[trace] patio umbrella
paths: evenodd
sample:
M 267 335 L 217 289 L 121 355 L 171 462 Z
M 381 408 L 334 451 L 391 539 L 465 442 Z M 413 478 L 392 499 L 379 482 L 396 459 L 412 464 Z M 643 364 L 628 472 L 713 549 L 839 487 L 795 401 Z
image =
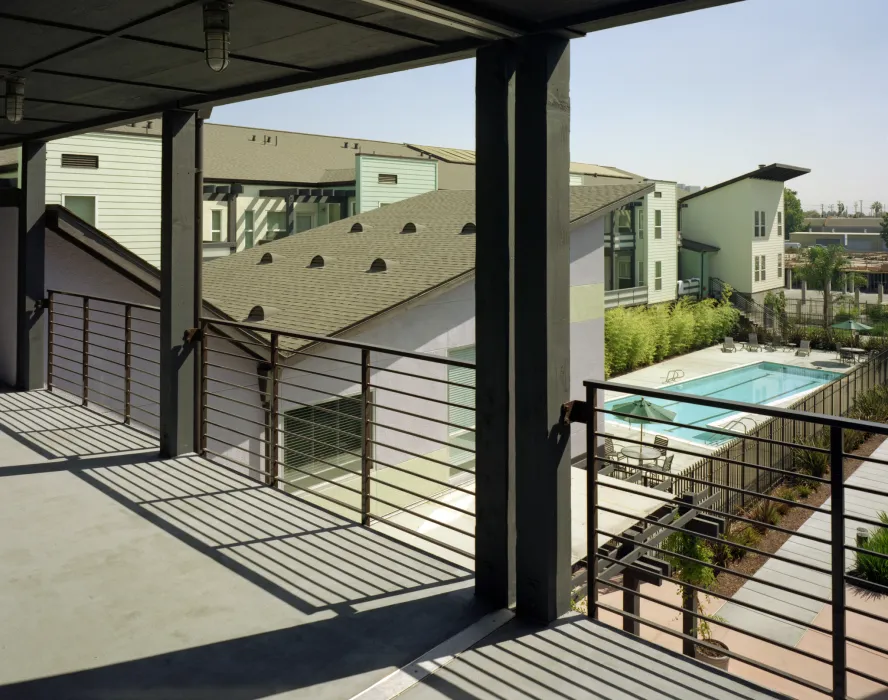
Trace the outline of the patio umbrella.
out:
M 651 422 L 651 419 L 671 421 L 675 418 L 676 413 L 653 403 L 642 397 L 635 398 L 637 399 L 614 405 L 612 410 L 617 413 L 626 414 L 618 417 L 632 424 L 639 424 L 641 433 L 640 442 L 643 442 L 643 425 Z
M 872 330 L 872 327 L 866 324 L 851 319 L 840 322 L 831 325 L 831 328 L 842 330 L 848 330 L 852 332 L 852 335 L 861 331 L 867 331 Z

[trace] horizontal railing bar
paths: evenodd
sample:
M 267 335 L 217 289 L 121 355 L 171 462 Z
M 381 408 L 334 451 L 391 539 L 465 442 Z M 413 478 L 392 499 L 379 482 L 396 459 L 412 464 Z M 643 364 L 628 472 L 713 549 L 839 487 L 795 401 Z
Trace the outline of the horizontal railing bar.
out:
M 342 364 L 346 364 L 361 367 L 361 362 L 332 357 L 328 357 L 304 351 L 292 349 L 286 349 L 281 351 L 289 356 L 292 355 L 298 355 L 325 361 L 334 361 Z
M 371 457 L 367 457 L 371 462 L 383 465 L 388 468 L 401 472 L 422 480 L 437 484 L 447 489 L 467 494 L 474 497 L 475 493 L 468 489 L 428 476 L 419 474 L 399 466 L 386 463 L 379 462 Z
M 320 394 L 337 399 L 352 399 L 357 402 L 361 400 L 357 397 L 350 397 L 332 392 L 317 389 L 298 384 L 280 379 L 276 382 L 280 385 Z M 280 401 L 285 401 L 290 402 L 291 400 L 282 396 L 279 397 Z
M 266 379 L 261 375 L 256 373 L 227 366 L 216 364 L 208 361 L 204 363 L 204 367 L 211 367 L 228 371 L 234 372 L 254 378 L 259 379 Z M 215 377 L 207 375 L 209 380 L 213 380 Z M 213 353 L 219 352 L 215 350 L 209 351 Z
M 660 624 L 622 610 L 604 603 L 598 602 L 597 607 L 620 616 L 632 619 L 640 623 L 684 640 L 690 641 L 697 645 L 710 649 L 728 657 L 757 668 L 808 688 L 830 696 L 830 691 L 824 687 L 812 682 L 744 656 L 725 648 L 719 647 L 692 636 L 687 635 Z
M 153 385 L 147 384 L 136 379 L 131 376 L 130 379 L 131 383 L 144 387 L 148 389 L 156 391 L 159 393 L 159 387 Z M 150 376 L 155 376 L 154 374 Z M 146 373 L 142 372 L 144 374 Z
M 89 388 L 89 394 L 86 401 L 91 401 L 90 397 L 94 394 L 97 394 L 121 403 L 121 407 L 120 411 L 106 407 L 116 412 L 123 412 L 124 396 L 114 396 L 96 389 L 92 384 Z M 117 389 L 117 387 L 113 387 L 111 384 L 107 386 Z M 122 388 L 118 391 L 125 392 Z
M 79 348 L 74 348 L 55 342 L 58 338 L 62 338 L 71 340 L 74 342 L 79 344 L 82 343 L 82 335 L 78 337 L 69 336 L 63 333 L 59 333 L 53 322 L 53 330 L 54 344 L 55 346 L 77 351 Z
M 244 469 L 257 473 L 263 476 L 273 476 L 268 472 L 256 467 L 253 467 L 246 463 L 229 456 L 219 453 L 207 448 L 205 451 L 219 458 L 238 465 Z M 245 479 L 249 479 L 256 483 L 261 487 L 268 485 L 246 474 L 243 474 L 231 468 L 224 465 L 220 465 L 212 460 L 208 460 L 214 464 L 229 470 Z
M 704 432 L 726 436 L 729 440 L 719 445 L 715 446 L 714 451 L 725 448 L 731 441 L 739 439 L 747 440 L 757 443 L 773 444 L 780 446 L 790 446 L 802 448 L 815 452 L 829 454 L 829 450 L 815 446 L 792 443 L 745 433 L 740 433 L 710 426 L 703 426 L 678 422 L 670 420 L 654 418 L 647 419 L 650 424 L 665 425 L 682 428 L 686 428 Z M 609 409 L 598 407 L 593 410 L 597 413 L 602 413 L 607 415 L 632 418 L 631 414 L 622 413 Z M 756 429 L 760 429 L 767 424 L 767 420 L 756 424 Z M 703 456 L 708 456 L 704 453 L 694 453 Z
M 208 345 L 208 350 L 210 353 L 228 356 L 243 360 L 255 362 L 257 361 L 255 357 L 250 357 L 243 353 L 234 353 L 222 350 Z M 208 338 L 214 338 L 217 336 L 208 336 Z M 241 341 L 237 340 L 232 342 L 238 343 Z
M 337 482 L 290 465 L 285 468 L 291 470 L 326 483 L 338 488 L 342 489 L 360 496 L 361 491 Z M 282 482 L 308 493 L 317 493 L 316 489 L 307 488 L 291 481 L 287 481 L 282 478 Z
M 241 405 L 253 409 L 262 410 L 256 404 L 252 404 L 238 400 L 222 394 L 217 394 L 207 391 L 205 394 L 209 396 Z M 224 410 L 214 406 L 214 410 L 221 412 Z M 210 407 L 207 403 L 203 403 L 204 408 Z
M 881 679 L 877 677 L 849 666 L 846 666 L 846 671 L 853 674 L 875 683 L 879 684 L 883 686 L 888 687 L 888 683 L 885 679 Z
M 260 337 L 254 340 L 247 340 L 239 338 L 235 339 L 225 335 L 211 333 L 208 328 L 205 334 L 205 338 L 214 338 L 229 343 L 235 343 L 239 345 L 245 346 L 249 345 L 254 347 L 263 348 L 267 350 L 270 348 L 270 343 Z M 270 335 L 270 331 L 265 330 L 260 332 Z
M 130 340 L 130 345 L 135 347 L 139 347 L 145 349 L 151 350 L 151 351 L 159 353 L 160 351 L 159 347 L 152 346 L 143 344 L 133 340 Z M 144 357 L 133 354 L 133 357 L 138 357 L 141 359 L 149 359 Z
M 236 415 L 235 418 L 239 421 L 245 421 L 257 426 L 267 429 L 272 428 L 267 423 L 242 416 L 243 415 Z M 226 416 L 234 416 L 230 413 L 217 407 L 204 404 L 203 407 L 206 410 L 211 410 Z
M 874 644 L 850 636 L 846 636 L 846 642 L 849 643 L 854 644 L 862 648 L 868 649 L 876 652 L 882 654 L 888 653 L 888 649 L 874 645 Z M 888 684 L 888 680 L 881 682 Z
M 364 350 L 429 362 L 472 369 L 476 368 L 474 363 L 454 360 L 431 354 L 399 350 L 382 346 L 317 335 L 294 332 L 265 327 L 261 325 L 201 317 L 201 321 L 211 322 L 215 325 L 233 327 L 248 330 L 257 333 L 275 333 L 280 337 L 286 337 L 310 341 L 321 344 L 328 344 Z
M 288 398 L 285 402 L 305 407 L 309 407 L 323 412 L 357 421 L 362 421 L 361 417 L 347 414 L 331 409 L 326 408 L 322 405 L 318 404 L 311 404 Z M 353 398 L 354 401 L 360 401 L 359 397 L 349 397 L 339 396 L 339 398 Z
M 140 309 L 160 312 L 160 307 L 132 302 L 125 302 L 118 299 L 113 299 L 97 296 L 64 291 L 60 290 L 50 289 L 46 293 L 56 295 L 60 295 L 103 302 L 121 306 L 129 306 L 135 309 Z
M 863 554 L 872 555 L 880 559 L 888 560 L 888 553 L 883 553 L 865 549 L 856 546 L 844 544 L 844 548 L 847 550 Z M 888 528 L 888 525 L 884 525 L 884 527 Z
M 417 503 L 407 507 L 397 505 L 371 494 L 371 500 L 394 509 L 400 513 L 406 513 L 425 521 L 445 528 L 474 539 L 476 535 L 472 532 L 466 531 L 453 525 L 434 519 L 416 512 L 411 509 L 422 503 Z M 395 524 L 389 522 L 387 518 L 392 517 L 393 513 L 386 517 L 387 524 Z M 374 516 L 376 519 L 381 520 L 380 516 Z
M 284 415 L 285 420 L 295 420 L 301 423 L 327 430 L 331 430 L 339 434 L 342 434 L 352 438 L 360 438 L 360 430 L 348 431 L 325 425 L 292 415 Z M 277 428 L 281 434 L 298 438 L 304 437 L 299 433 L 288 431 L 282 427 Z
M 693 505 L 692 508 L 701 512 L 718 516 L 723 516 L 727 519 L 731 519 L 757 526 L 764 526 L 763 522 L 737 514 L 697 505 Z M 831 544 L 831 540 L 769 524 L 767 529 L 804 538 L 822 544 Z M 673 497 L 657 495 L 645 492 L 643 497 L 660 501 L 665 504 L 680 505 L 686 505 L 682 502 L 677 500 Z M 616 484 L 598 482 L 598 489 L 613 489 L 621 491 L 637 496 L 639 492 L 635 490 Z
M 475 407 L 470 407 L 465 405 L 442 400 L 405 391 L 389 387 L 385 387 L 370 383 L 370 387 L 379 391 L 384 391 L 391 392 L 425 401 L 429 401 L 440 404 L 469 411 L 475 411 Z
M 475 474 L 475 471 L 470 469 L 451 464 L 442 460 L 401 448 L 394 445 L 379 442 L 371 439 L 370 442 L 379 446 L 417 458 L 449 468 L 453 468 L 468 473 Z M 388 466 L 392 466 L 378 460 L 373 459 L 374 462 Z
M 76 349 L 54 343 L 48 347 L 54 356 L 58 356 L 60 358 L 78 365 L 82 365 L 82 353 L 78 353 Z M 61 349 L 66 350 L 78 355 L 76 358 L 57 352 Z
M 339 470 L 355 476 L 361 476 L 361 472 L 341 466 L 311 454 L 283 445 L 278 448 L 284 452 L 297 454 L 328 466 L 331 468 Z M 286 457 L 284 461 L 275 459 L 276 464 L 285 468 L 294 468 L 286 463 Z
M 74 370 L 64 366 L 60 365 L 54 364 L 52 369 L 55 371 L 59 370 L 67 372 L 76 376 L 77 378 L 82 380 L 82 372 L 78 370 Z M 69 380 L 63 380 L 64 381 L 71 381 Z
M 475 518 L 475 513 L 471 511 L 452 505 L 447 504 L 432 497 L 411 490 L 398 485 L 381 480 L 377 477 L 370 475 L 370 481 L 408 494 L 420 499 L 423 502 L 428 502 L 467 516 L 471 518 Z
M 673 402 L 688 403 L 717 408 L 734 412 L 749 413 L 821 425 L 868 431 L 881 435 L 888 435 L 888 426 L 878 423 L 796 410 L 707 397 L 700 397 L 689 394 L 677 394 L 673 392 L 628 385 L 600 380 L 584 380 L 584 386 L 596 390 L 604 390 L 662 399 Z
M 669 552 L 668 555 L 684 560 L 696 562 L 717 571 L 733 575 L 746 580 L 757 580 L 760 584 L 830 605 L 830 600 L 826 598 L 807 593 L 802 593 L 798 590 L 746 574 L 712 563 L 708 563 L 689 556 L 674 552 Z M 613 539 L 662 554 L 663 549 L 632 539 L 597 529 L 596 533 L 605 535 Z M 698 533 L 689 533 L 699 537 L 703 537 Z M 662 523 L 657 524 L 664 527 Z M 617 563 L 622 565 L 622 561 Z
M 745 608 L 765 614 L 826 634 L 831 636 L 831 630 L 817 625 L 812 622 L 804 623 L 793 617 L 753 603 L 734 601 Z M 662 580 L 676 584 L 701 594 L 713 596 L 725 601 L 730 601 L 734 600 L 731 594 L 720 593 L 716 590 L 712 590 L 691 584 L 666 574 L 657 574 Z M 625 568 L 649 572 L 635 563 L 623 563 L 619 560 L 600 553 L 597 558 L 617 564 Z M 602 577 L 598 580 L 606 581 L 609 586 L 609 580 Z
M 856 614 L 888 624 L 888 617 L 879 615 L 870 611 L 863 610 L 855 607 L 846 605 L 845 610 L 852 613 Z
M 243 446 L 234 444 L 213 435 L 207 433 L 206 439 L 211 441 L 218 442 L 230 447 L 258 457 L 263 460 L 267 459 L 266 455 L 261 454 L 245 448 Z
M 401 370 L 396 370 L 389 368 L 385 368 L 371 364 L 369 367 L 380 372 L 392 373 L 428 381 L 474 390 L 476 390 L 475 386 L 459 382 L 421 375 Z
M 371 518 L 377 522 L 397 529 L 423 540 L 473 560 L 475 559 L 474 553 L 468 552 L 454 545 L 449 544 L 441 540 L 436 539 L 419 532 L 383 517 L 371 514 Z
M 131 411 L 136 410 L 146 413 L 159 419 L 159 411 L 152 411 L 147 409 L 144 404 L 131 403 L 130 407 Z
M 757 554 L 772 559 L 798 566 L 804 569 L 828 575 L 832 573 L 832 569 L 805 563 L 776 553 L 769 553 L 750 546 L 731 541 L 730 545 L 746 552 Z M 693 535 L 708 542 L 725 543 L 724 539 L 700 533 L 693 533 L 689 529 L 660 522 L 647 516 L 638 517 L 639 522 L 644 522 L 674 532 L 680 532 Z M 596 509 L 627 517 L 637 517 L 631 514 L 604 506 L 598 505 Z
M 87 377 L 92 380 L 107 384 L 109 386 L 121 391 L 125 391 L 125 386 L 116 385 L 105 380 L 112 379 L 119 380 L 125 383 L 125 377 L 122 375 L 114 374 L 101 368 L 98 368 L 92 365 L 87 365 Z M 94 370 L 98 372 L 102 372 L 105 376 L 99 376 L 95 374 L 91 374 L 89 370 Z M 90 389 L 93 388 L 91 384 Z
M 680 606 L 666 602 L 653 596 L 626 587 L 611 581 L 596 578 L 596 581 L 606 585 L 637 596 L 642 599 L 651 601 L 676 612 L 685 613 L 697 619 L 711 620 L 713 624 L 720 626 L 726 629 L 741 633 L 746 636 L 771 644 L 785 650 L 793 652 L 824 664 L 831 665 L 831 660 L 824 658 L 812 653 L 745 629 L 725 621 L 713 620 L 705 613 L 688 610 Z
M 254 439 L 264 444 L 270 444 L 270 440 L 254 435 L 249 434 L 215 422 L 205 417 L 204 416 L 203 422 L 208 425 L 211 425 L 249 439 Z
M 376 421 L 370 420 L 367 422 L 381 428 L 388 429 L 442 445 L 446 447 L 457 449 L 469 453 L 474 454 L 476 453 L 475 449 L 460 446 L 449 442 L 423 435 Z
M 793 472 L 789 470 L 752 463 L 712 454 L 708 455 L 701 453 L 690 451 L 675 447 L 671 444 L 661 449 L 676 453 L 700 458 L 700 460 L 711 460 L 727 464 L 731 464 L 778 474 L 800 474 L 797 472 Z M 619 437 L 613 434 L 596 431 L 594 435 L 604 437 L 609 437 L 617 441 L 643 446 L 652 447 L 651 443 L 647 443 L 631 438 Z M 830 483 L 827 479 L 805 475 L 806 480 L 815 481 L 822 483 Z M 797 449 L 786 443 L 783 447 L 791 447 L 791 449 Z
M 734 487 L 722 484 L 715 484 L 711 482 L 693 477 L 682 475 L 675 475 L 670 478 L 713 487 L 722 490 L 734 493 L 744 493 L 751 494 L 763 499 L 779 503 L 783 503 L 793 507 L 799 507 L 809 511 L 819 513 L 828 514 L 832 511 L 818 507 L 782 498 L 768 494 L 759 493 L 738 487 Z M 612 464 L 619 464 L 623 466 L 629 466 L 634 469 L 645 471 L 663 476 L 666 473 L 646 467 L 630 465 L 601 457 L 594 457 L 596 461 Z M 786 472 L 790 475 L 795 474 L 792 472 Z
M 336 381 L 349 383 L 350 384 L 360 384 L 360 378 L 350 378 L 306 369 L 302 368 L 297 365 L 293 366 L 288 365 L 286 369 L 291 371 L 305 373 L 331 379 Z
M 863 516 L 855 515 L 851 513 L 846 511 L 844 515 L 846 520 L 853 520 L 853 521 L 870 525 L 881 528 L 887 527 L 884 523 L 879 520 L 877 520 Z
M 60 327 L 80 331 L 82 332 L 84 330 L 82 326 L 80 327 L 72 326 L 65 323 L 60 322 L 54 319 L 53 322 L 53 326 L 56 328 Z M 68 337 L 67 335 L 62 337 Z
M 476 428 L 465 427 L 439 419 L 426 416 L 416 413 L 393 407 L 375 402 L 370 402 L 369 405 L 375 408 L 399 413 L 421 419 L 474 433 L 476 432 Z
M 151 333 L 144 331 L 134 327 L 129 328 L 133 334 L 136 334 L 159 340 L 160 336 L 159 335 L 159 331 Z M 135 320 L 141 320 L 139 319 L 132 319 Z
M 230 387 L 235 388 L 241 389 L 253 393 L 259 393 L 258 385 L 255 387 L 241 385 L 224 380 L 217 377 L 207 377 L 207 381 L 211 383 L 217 383 L 225 385 Z
M 850 490 L 862 493 L 884 497 L 888 494 L 888 488 L 881 490 L 844 483 L 844 487 L 846 490 Z M 860 459 L 858 456 L 856 459 Z M 884 526 L 888 527 L 888 525 Z
M 859 587 L 865 587 L 870 590 L 873 590 L 883 595 L 888 595 L 888 585 L 883 584 L 873 581 L 871 581 L 846 573 L 844 579 Z M 873 552 L 867 552 L 871 554 Z
M 130 388 L 130 393 L 135 396 L 149 402 L 159 405 L 159 397 L 148 397 L 137 392 L 131 389 Z

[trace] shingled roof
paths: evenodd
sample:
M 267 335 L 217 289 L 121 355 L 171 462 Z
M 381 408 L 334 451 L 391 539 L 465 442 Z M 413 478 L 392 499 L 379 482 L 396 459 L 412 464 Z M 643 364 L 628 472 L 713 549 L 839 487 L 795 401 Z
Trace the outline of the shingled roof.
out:
M 434 191 L 206 263 L 203 272 L 204 296 L 232 318 L 245 322 L 256 305 L 271 311 L 261 324 L 280 329 L 326 336 L 336 335 L 415 298 L 472 275 L 475 263 L 475 193 L 471 191 L 438 191 Z M 653 183 L 571 187 L 570 219 L 577 227 L 653 190 Z M 293 349 L 307 343 L 282 340 L 281 347 Z M 383 272 L 370 269 L 385 266 Z

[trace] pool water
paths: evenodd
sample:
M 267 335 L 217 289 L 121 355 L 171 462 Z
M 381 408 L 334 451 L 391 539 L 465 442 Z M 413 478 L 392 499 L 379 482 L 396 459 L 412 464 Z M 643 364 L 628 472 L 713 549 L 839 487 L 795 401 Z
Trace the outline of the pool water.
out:
M 797 394 L 805 393 L 841 377 L 838 373 L 821 370 L 790 366 L 769 362 L 762 362 L 667 386 L 662 389 L 675 393 L 758 404 L 773 404 Z M 718 423 L 715 427 L 723 427 L 724 420 L 737 413 L 704 406 L 661 399 L 648 398 L 651 402 L 675 412 L 674 422 L 703 427 Z M 645 431 L 670 436 L 708 445 L 715 445 L 731 440 L 728 436 L 699 430 L 692 427 L 679 427 L 650 423 L 643 426 Z M 633 396 L 607 401 L 604 407 L 611 409 L 618 404 L 638 398 Z M 607 420 L 625 423 L 624 419 L 609 414 Z

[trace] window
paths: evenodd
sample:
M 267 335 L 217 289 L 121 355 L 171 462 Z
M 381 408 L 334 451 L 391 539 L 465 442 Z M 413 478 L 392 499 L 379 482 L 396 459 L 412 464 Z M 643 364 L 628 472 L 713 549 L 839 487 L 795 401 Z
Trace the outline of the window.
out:
M 754 237 L 759 237 L 759 231 L 760 227 L 759 218 L 759 212 L 756 210 L 754 213 Z
M 269 212 L 267 215 L 267 226 L 266 239 L 273 240 L 287 236 L 287 229 L 286 212 L 282 211 L 280 212 Z
M 777 214 L 777 235 L 782 237 L 783 233 L 783 213 L 778 211 Z
M 766 280 L 766 256 L 762 255 L 761 258 L 761 280 L 764 281 Z
M 448 365 L 448 403 L 452 404 L 448 408 L 448 433 L 451 444 L 475 449 L 475 433 L 464 428 L 475 428 L 475 369 Z M 450 451 L 450 462 L 462 468 L 451 470 L 451 476 L 465 475 L 464 468 L 474 468 L 474 453 L 451 446 Z M 475 362 L 475 346 L 448 349 L 448 357 L 458 361 Z
M 654 224 L 655 228 L 654 235 L 655 239 L 662 239 L 662 210 L 655 210 Z
M 398 174 L 392 174 L 378 173 L 378 184 L 394 185 L 398 184 Z
M 644 286 L 644 273 L 645 265 L 643 261 L 639 261 L 638 265 L 637 286 Z
M 355 201 L 351 201 L 350 206 L 350 216 L 354 216 L 356 213 L 356 203 Z
M 66 168 L 77 168 L 98 169 L 99 165 L 99 157 L 95 155 L 67 154 L 61 154 L 61 167 Z
M 621 279 L 631 279 L 632 270 L 631 269 L 631 259 L 619 259 L 618 262 L 618 277 Z
M 70 211 L 84 221 L 92 226 L 96 226 L 96 196 L 70 195 L 65 195 L 63 201 L 63 205 Z
M 295 231 L 298 233 L 309 230 L 313 227 L 313 218 L 311 214 L 296 214 L 295 219 Z
M 221 242 L 222 238 L 222 211 L 218 209 L 211 210 L 211 240 L 214 242 Z
M 662 290 L 662 262 L 658 260 L 655 264 L 655 290 L 658 291 Z
M 312 478 L 323 473 L 323 479 L 333 480 L 351 476 L 352 472 L 360 470 L 360 457 L 362 441 L 362 427 L 361 420 L 362 402 L 359 394 L 285 412 L 283 416 L 283 479 L 297 484 L 301 488 L 306 489 L 325 484 L 323 480 Z M 329 465 L 341 466 L 341 470 Z
M 755 222 L 754 227 L 754 237 L 766 237 L 765 220 L 765 211 L 756 211 L 754 219 Z
M 639 240 L 644 240 L 644 213 L 642 207 L 637 207 L 635 211 L 637 234 Z
M 783 254 L 777 254 L 777 278 L 780 279 L 783 275 Z
M 654 197 L 657 198 L 662 198 L 662 192 L 658 191 L 655 191 L 654 193 Z
M 754 256 L 754 281 L 760 281 L 760 256 Z
M 244 212 L 244 244 L 245 250 L 254 247 L 254 228 L 255 214 L 253 210 L 248 210 Z

